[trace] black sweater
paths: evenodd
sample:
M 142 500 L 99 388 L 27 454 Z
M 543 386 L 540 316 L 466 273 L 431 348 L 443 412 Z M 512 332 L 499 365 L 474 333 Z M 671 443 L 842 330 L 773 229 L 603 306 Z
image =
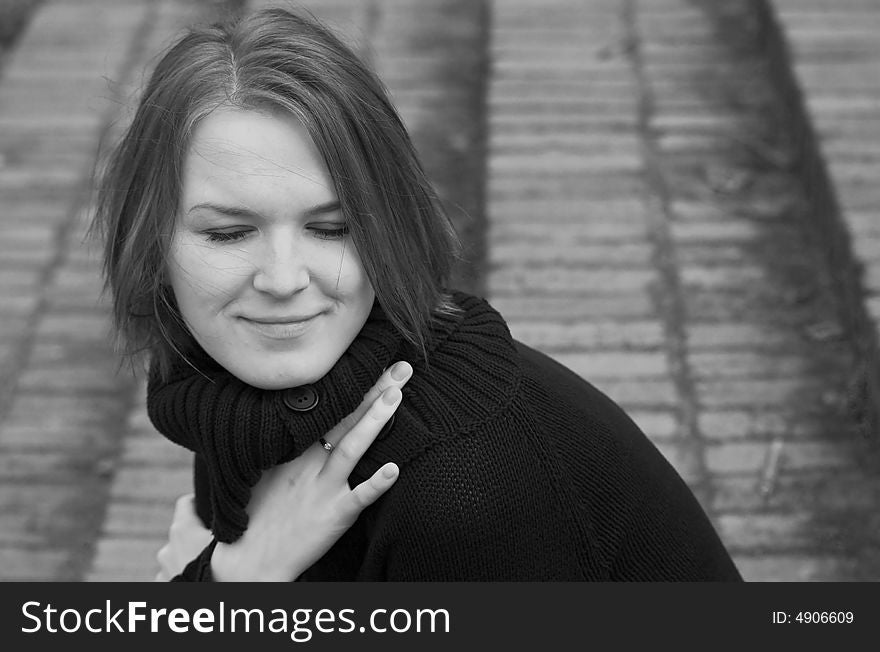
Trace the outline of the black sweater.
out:
M 512 339 L 503 318 L 483 300 L 457 292 L 454 297 L 464 314 L 441 319 L 432 331 L 427 367 L 378 310 L 330 373 L 314 385 L 320 402 L 309 412 L 294 412 L 284 404 L 284 392 L 259 391 L 242 383 L 204 356 L 196 362 L 204 375 L 181 363 L 167 384 L 152 374 L 148 392 L 148 413 L 159 431 L 196 452 L 196 498 L 199 511 L 220 541 L 233 541 L 245 529 L 248 494 L 263 468 L 294 457 L 350 412 L 387 366 L 403 358 L 415 366 L 392 428 L 371 446 L 349 479 L 353 487 L 390 460 L 399 464 L 401 475 L 386 495 L 363 512 L 352 527 L 300 580 L 429 581 L 529 581 L 533 580 L 666 581 L 741 580 L 739 574 L 702 508 L 681 478 L 624 412 L 596 388 L 550 358 Z M 177 580 L 210 580 L 210 546 Z

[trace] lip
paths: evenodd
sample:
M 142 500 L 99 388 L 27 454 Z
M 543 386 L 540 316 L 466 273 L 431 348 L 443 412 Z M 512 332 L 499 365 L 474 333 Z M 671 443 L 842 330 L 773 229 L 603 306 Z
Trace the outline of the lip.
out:
M 241 318 L 252 322 L 263 324 L 287 324 L 305 322 L 315 318 L 321 313 L 317 313 L 309 316 L 284 316 L 246 317 L 242 316 Z
M 279 340 L 296 338 L 307 332 L 321 313 L 306 317 L 239 317 L 240 320 L 250 328 L 266 338 Z

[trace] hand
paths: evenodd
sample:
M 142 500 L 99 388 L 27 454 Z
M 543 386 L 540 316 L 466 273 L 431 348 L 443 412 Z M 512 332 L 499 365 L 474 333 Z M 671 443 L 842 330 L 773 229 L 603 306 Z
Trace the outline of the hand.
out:
M 154 581 L 170 581 L 174 576 L 179 575 L 190 561 L 199 555 L 202 550 L 212 541 L 212 532 L 206 528 L 196 513 L 193 493 L 181 496 L 176 502 L 172 524 L 169 529 L 169 540 L 158 552 L 156 556 L 160 566 L 160 570 L 156 576 Z
M 317 442 L 293 460 L 266 471 L 254 489 L 248 507 L 249 525 L 242 537 L 232 544 L 217 543 L 211 562 L 213 578 L 220 581 L 292 581 L 322 556 L 355 521 L 363 509 L 373 503 L 391 487 L 398 477 L 399 468 L 390 461 L 364 482 L 350 490 L 347 480 L 354 467 L 399 405 L 402 397 L 400 389 L 412 375 L 412 368 L 407 362 L 400 362 L 385 371 L 357 408 L 324 437 L 333 447 L 330 453 Z

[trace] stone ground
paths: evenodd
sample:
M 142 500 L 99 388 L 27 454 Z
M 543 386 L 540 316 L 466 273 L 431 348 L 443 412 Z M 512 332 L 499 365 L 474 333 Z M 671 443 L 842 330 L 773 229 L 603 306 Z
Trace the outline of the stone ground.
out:
M 314 0 L 304 4 L 341 29 L 384 77 L 467 244 L 468 260 L 459 271 L 458 285 L 484 295 L 507 317 L 513 334 L 571 366 L 623 405 L 694 489 L 748 581 L 880 580 L 880 465 L 876 440 L 862 436 L 853 397 L 864 351 L 843 315 L 834 261 L 811 215 L 810 191 L 785 98 L 780 98 L 757 0 L 589 0 Z M 190 488 L 189 456 L 153 431 L 143 409 L 143 381 L 123 368 L 111 347 L 95 249 L 85 238 L 89 209 L 90 172 L 98 143 L 119 133 L 152 58 L 187 22 L 216 14 L 221 3 L 191 0 L 45 0 L 2 68 L 0 93 L 0 580 L 151 580 L 175 497 Z M 876 316 L 877 213 L 880 196 L 868 183 L 880 162 L 876 109 L 880 101 L 876 38 L 880 6 L 869 0 L 775 0 L 771 6 L 792 51 L 790 74 L 802 84 L 805 113 L 816 129 L 843 227 L 868 274 L 854 292 L 867 315 Z

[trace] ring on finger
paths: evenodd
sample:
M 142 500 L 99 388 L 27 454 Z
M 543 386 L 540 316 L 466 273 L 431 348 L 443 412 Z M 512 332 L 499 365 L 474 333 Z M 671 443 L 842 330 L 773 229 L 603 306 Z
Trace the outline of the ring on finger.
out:
M 322 436 L 319 440 L 320 445 L 329 453 L 333 453 L 334 445 L 328 441 Z

